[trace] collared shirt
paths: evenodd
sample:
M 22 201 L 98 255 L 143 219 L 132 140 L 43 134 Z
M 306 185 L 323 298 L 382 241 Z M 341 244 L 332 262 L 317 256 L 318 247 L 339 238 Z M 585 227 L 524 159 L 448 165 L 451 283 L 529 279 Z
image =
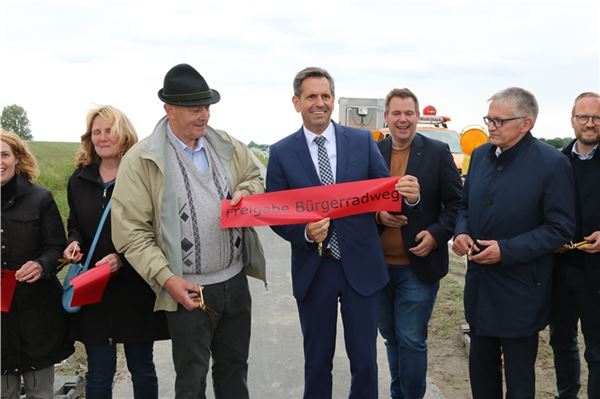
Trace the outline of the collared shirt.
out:
M 320 136 L 325 137 L 325 145 L 330 163 L 332 174 L 335 183 L 336 178 L 337 156 L 335 131 L 333 123 L 330 122 L 328 126 Z M 318 145 L 313 141 L 318 135 L 303 127 L 304 133 L 312 160 L 317 174 L 319 174 L 318 157 Z
M 598 144 L 596 144 L 590 152 L 586 155 L 584 155 L 579 152 L 578 153 L 577 146 L 578 142 L 575 142 L 575 143 L 572 148 L 572 155 L 578 157 L 579 159 L 584 161 L 593 159 L 594 155 L 598 148 Z
M 203 173 L 208 173 L 208 161 L 206 151 L 204 148 L 204 140 L 202 136 L 197 140 L 195 150 L 189 147 L 175 135 L 171 129 L 169 124 L 167 124 L 167 132 L 171 135 L 193 162 L 196 167 Z
M 335 183 L 336 175 L 336 164 L 337 156 L 335 130 L 333 124 L 331 121 L 327 128 L 321 134 L 325 139 L 325 145 L 330 163 L 332 174 Z M 312 161 L 319 177 L 318 152 L 318 145 L 313 141 L 318 135 L 310 131 L 303 126 L 304 133 L 307 143 Z M 311 243 L 315 241 L 309 239 L 305 228 L 304 236 L 306 241 Z

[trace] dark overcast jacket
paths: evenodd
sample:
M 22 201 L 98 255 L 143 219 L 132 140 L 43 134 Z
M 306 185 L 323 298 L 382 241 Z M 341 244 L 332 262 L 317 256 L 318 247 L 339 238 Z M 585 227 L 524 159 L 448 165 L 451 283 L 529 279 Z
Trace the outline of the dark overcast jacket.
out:
M 153 312 L 155 295 L 148 285 L 131 266 L 124 257 L 120 255 L 122 267 L 111 275 L 101 302 L 97 304 L 86 305 L 77 313 L 70 315 L 69 331 L 72 338 L 88 344 L 104 344 L 110 342 L 145 342 L 168 338 L 164 311 Z M 106 189 L 99 175 L 97 162 L 88 166 L 77 168 L 70 178 L 67 187 L 70 212 L 68 222 L 68 242 L 77 241 L 81 244 L 84 262 L 90 247 L 103 211 L 112 195 L 114 184 Z M 90 263 L 92 269 L 96 262 L 111 253 L 117 253 L 111 238 L 111 219 L 109 216 L 106 221 Z
M 478 335 L 509 338 L 532 336 L 545 327 L 549 321 L 552 265 L 552 253 L 566 242 L 572 239 L 575 229 L 573 175 L 568 160 L 559 151 L 539 141 L 528 133 L 514 146 L 497 157 L 495 153 L 496 147 L 489 143 L 483 145 L 474 151 L 465 183 L 461 209 L 458 214 L 455 235 L 467 233 L 474 239 L 498 240 L 502 261 L 496 264 L 484 265 L 469 261 L 466 276 L 464 302 L 467 321 Z
M 2 245 L 2 269 L 18 270 L 28 260 L 38 261 L 44 269 L 42 277 L 34 283 L 17 283 L 10 311 L 1 314 L 2 354 L 2 374 L 28 371 L 48 367 L 68 357 L 73 351 L 72 342 L 67 339 L 66 316 L 61 304 L 62 288 L 55 274 L 57 265 L 65 244 L 65 235 L 62 221 L 54 199 L 49 191 L 30 182 L 22 176 L 18 175 L 2 189 L 1 239 Z

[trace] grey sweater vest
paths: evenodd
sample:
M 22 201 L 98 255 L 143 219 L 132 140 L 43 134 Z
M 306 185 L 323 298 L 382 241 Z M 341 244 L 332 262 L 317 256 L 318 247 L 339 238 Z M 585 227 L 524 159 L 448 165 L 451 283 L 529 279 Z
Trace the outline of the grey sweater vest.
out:
M 210 170 L 205 174 L 199 171 L 189 156 L 182 148 L 169 137 L 168 161 L 173 165 L 178 202 L 181 231 L 181 244 L 184 266 L 183 277 L 194 284 L 209 285 L 225 281 L 236 275 L 242 270 L 241 247 L 241 233 L 239 229 L 220 229 L 220 203 L 228 191 L 227 180 L 216 156 L 207 141 L 203 141 L 207 155 Z

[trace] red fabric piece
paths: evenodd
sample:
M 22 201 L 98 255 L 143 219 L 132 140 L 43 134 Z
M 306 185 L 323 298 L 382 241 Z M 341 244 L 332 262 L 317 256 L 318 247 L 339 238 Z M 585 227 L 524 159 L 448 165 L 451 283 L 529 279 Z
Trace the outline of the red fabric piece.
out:
M 287 190 L 244 197 L 236 206 L 232 207 L 229 200 L 223 200 L 221 206 L 221 228 L 294 224 L 313 222 L 328 217 L 334 219 L 357 214 L 378 211 L 401 211 L 402 196 L 394 189 L 399 177 L 381 178 L 329 185 Z
M 71 280 L 74 290 L 71 306 L 79 306 L 97 303 L 101 301 L 102 297 L 110 276 L 110 267 L 108 262 L 107 262 L 99 266 L 94 267 L 76 277 Z
M 1 298 L 0 302 L 1 308 L 1 312 L 9 312 L 12 302 L 16 285 L 15 270 L 1 269 Z

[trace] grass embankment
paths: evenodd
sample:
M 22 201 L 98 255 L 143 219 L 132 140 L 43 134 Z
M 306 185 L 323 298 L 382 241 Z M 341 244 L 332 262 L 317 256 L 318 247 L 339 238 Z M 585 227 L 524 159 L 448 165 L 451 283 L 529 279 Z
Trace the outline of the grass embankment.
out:
M 66 188 L 68 179 L 75 168 L 74 157 L 80 145 L 79 143 L 53 142 L 37 142 L 28 142 L 29 147 L 37 159 L 40 169 L 40 176 L 35 182 L 51 191 L 56 201 L 65 225 L 69 210 L 67 202 L 67 197 Z
M 267 166 L 268 161 L 268 157 L 267 157 L 260 151 L 255 149 L 251 149 L 251 150 L 254 154 L 265 167 Z

